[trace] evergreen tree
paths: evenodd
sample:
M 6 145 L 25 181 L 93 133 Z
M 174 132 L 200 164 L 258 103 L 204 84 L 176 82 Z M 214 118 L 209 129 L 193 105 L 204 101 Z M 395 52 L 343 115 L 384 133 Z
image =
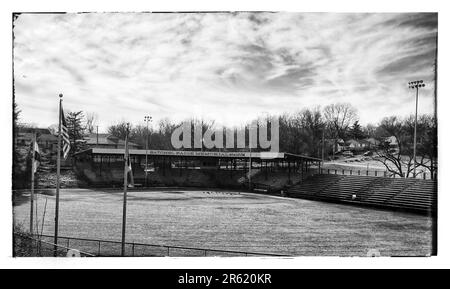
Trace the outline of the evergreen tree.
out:
M 360 123 L 359 125 L 359 121 L 355 121 L 353 124 L 353 125 L 350 130 L 350 136 L 354 139 L 359 140 L 357 139 L 361 139 L 365 137 L 365 135 L 362 129 Z
M 85 126 L 83 125 L 84 121 L 84 116 L 82 111 L 78 111 L 76 112 L 69 112 L 65 117 L 68 130 L 69 137 L 71 145 L 71 152 L 72 154 L 79 151 L 83 149 L 83 143 L 85 132 Z

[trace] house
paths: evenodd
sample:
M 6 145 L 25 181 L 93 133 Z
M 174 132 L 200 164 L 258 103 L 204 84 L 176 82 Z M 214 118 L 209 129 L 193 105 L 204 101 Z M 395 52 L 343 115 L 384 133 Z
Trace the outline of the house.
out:
M 360 149 L 365 147 L 365 143 L 359 141 L 354 139 L 351 139 L 345 142 L 347 148 L 351 150 L 352 149 Z
M 325 139 L 325 142 L 332 152 L 337 153 L 343 151 L 345 148 L 345 143 L 343 139 Z
M 40 150 L 46 153 L 56 153 L 57 149 L 57 144 L 58 140 L 57 136 L 53 135 L 48 129 L 34 128 L 19 128 L 14 139 L 15 145 L 18 146 L 31 146 L 33 138 L 33 134 L 36 133 L 36 140 L 38 144 Z
M 394 136 L 390 136 L 385 138 L 384 139 L 385 144 L 388 144 L 391 151 L 394 152 L 399 152 L 399 146 L 397 138 Z
M 92 133 L 85 137 L 85 143 L 88 148 L 94 148 L 92 147 L 101 148 L 112 148 L 116 149 L 125 147 L 125 141 L 118 138 L 110 134 L 100 134 Z M 141 147 L 137 144 L 132 142 L 128 142 L 130 150 L 131 149 L 138 149 Z
M 389 143 L 390 146 L 398 146 L 398 142 L 396 137 L 394 136 L 391 136 L 387 137 L 383 140 L 387 143 Z
M 365 144 L 365 148 L 370 149 L 378 147 L 380 145 L 380 141 L 379 141 L 374 138 L 367 138 L 360 141 Z

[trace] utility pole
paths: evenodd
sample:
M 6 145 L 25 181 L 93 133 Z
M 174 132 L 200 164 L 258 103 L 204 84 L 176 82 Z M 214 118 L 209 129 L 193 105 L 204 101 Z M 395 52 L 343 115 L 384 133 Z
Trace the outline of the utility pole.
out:
M 121 257 L 125 256 L 126 251 L 125 253 L 126 224 L 126 220 L 127 198 L 128 177 L 129 157 L 128 139 L 129 129 L 129 125 L 127 122 L 126 137 L 125 142 L 124 163 L 124 174 L 123 203 L 122 230 L 121 251 Z
M 99 141 L 98 128 L 98 124 L 96 127 L 96 142 L 98 148 Z
M 35 160 L 35 156 L 36 146 L 35 148 L 36 140 L 36 132 L 33 133 L 32 144 L 32 159 L 31 164 L 32 162 L 31 169 L 31 184 L 30 203 L 30 234 L 34 235 L 33 234 L 33 220 L 34 210 L 33 212 L 34 206 L 34 188 Z
M 150 116 L 145 116 L 144 119 L 146 122 L 146 141 L 145 148 L 146 152 L 145 169 L 145 186 L 148 187 L 148 152 L 149 134 L 149 122 L 152 121 L 152 117 Z
M 414 139 L 413 158 L 414 163 L 413 170 L 413 176 L 415 179 L 416 175 L 416 156 L 417 136 L 417 127 L 418 107 L 418 96 L 419 88 L 425 87 L 425 85 L 422 80 L 417 80 L 419 81 L 414 81 L 407 83 L 409 84 L 409 88 L 414 89 L 416 89 L 416 94 L 415 113 L 414 133 Z

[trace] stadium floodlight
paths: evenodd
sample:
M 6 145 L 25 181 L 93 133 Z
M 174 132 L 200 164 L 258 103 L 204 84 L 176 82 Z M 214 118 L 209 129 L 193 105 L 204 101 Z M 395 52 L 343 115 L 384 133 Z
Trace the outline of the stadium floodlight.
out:
M 418 106 L 418 96 L 419 88 L 425 87 L 425 85 L 422 80 L 417 80 L 419 81 L 413 81 L 408 83 L 410 89 L 416 89 L 416 101 L 415 114 L 414 133 L 414 139 L 413 158 L 414 163 L 413 170 L 413 176 L 415 179 L 416 175 L 416 156 L 417 136 L 417 126 Z
M 146 140 L 145 145 L 146 153 L 145 170 L 145 186 L 148 187 L 148 152 L 149 134 L 149 122 L 153 121 L 152 120 L 152 117 L 147 115 L 147 116 L 144 117 L 144 121 L 146 121 Z

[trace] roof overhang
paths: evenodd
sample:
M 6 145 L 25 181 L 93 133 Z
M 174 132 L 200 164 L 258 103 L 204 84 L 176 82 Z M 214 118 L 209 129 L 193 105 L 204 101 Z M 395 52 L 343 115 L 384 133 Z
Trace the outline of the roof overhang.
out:
M 299 159 L 314 161 L 321 161 L 321 159 L 307 156 L 293 154 L 281 152 L 221 152 L 199 151 L 186 151 L 164 150 L 156 150 L 130 149 L 129 151 L 130 155 L 168 156 L 179 157 L 196 157 L 219 158 L 258 158 L 263 160 L 286 159 L 294 160 Z M 106 155 L 123 155 L 126 151 L 123 149 L 97 148 L 92 148 L 76 153 L 75 155 L 87 154 Z

